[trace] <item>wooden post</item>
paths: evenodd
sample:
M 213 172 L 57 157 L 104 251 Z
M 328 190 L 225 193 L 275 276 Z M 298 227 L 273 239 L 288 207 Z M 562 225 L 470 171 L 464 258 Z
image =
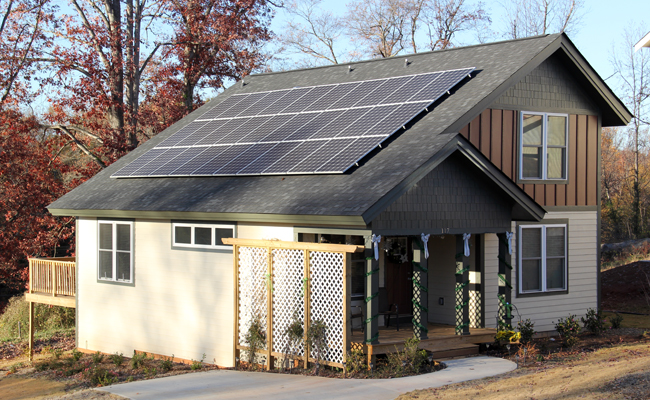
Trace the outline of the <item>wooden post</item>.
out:
M 428 338 L 428 287 L 428 273 L 427 260 L 424 256 L 424 248 L 419 246 L 426 245 L 417 237 L 412 239 L 413 253 L 413 294 L 414 308 L 413 310 L 414 320 L 422 327 L 414 326 L 414 333 L 420 340 Z
M 52 262 L 54 263 L 51 263 L 51 272 L 52 292 L 52 296 L 56 296 L 56 291 L 57 293 L 56 286 L 56 263 Z
M 309 249 L 304 251 L 305 256 L 304 263 L 304 279 L 308 279 L 304 285 L 304 354 L 304 369 L 308 369 L 309 363 L 310 348 L 309 343 L 307 339 L 307 332 L 309 328 L 310 324 L 310 288 L 311 284 L 310 273 L 310 253 Z
M 343 345 L 343 363 L 346 363 L 347 359 L 347 355 L 350 351 L 351 325 L 350 321 L 351 303 L 351 253 L 342 253 L 344 258 L 343 271 Z
M 469 265 L 469 257 L 464 257 L 464 244 L 463 235 L 456 235 L 456 291 L 455 295 L 456 319 L 456 335 L 469 335 L 469 272 L 466 270 Z
M 379 343 L 378 338 L 378 318 L 375 318 L 379 312 L 378 308 L 379 276 L 379 264 L 374 255 L 373 243 L 370 241 L 366 246 L 365 252 L 366 262 L 366 273 L 365 298 L 365 314 L 366 322 L 365 320 L 364 341 L 365 344 L 375 344 Z
M 238 279 L 239 271 L 239 245 L 233 245 L 233 259 L 234 281 L 234 330 L 233 353 L 233 366 L 237 368 L 237 360 L 240 356 L 240 352 L 238 348 L 239 342 L 239 277 Z
M 29 304 L 29 362 L 33 361 L 33 357 L 34 335 L 34 303 L 30 301 Z
M 267 258 L 267 272 L 268 276 L 267 293 L 267 330 L 266 334 L 267 340 L 267 360 L 266 369 L 269 370 L 273 369 L 273 359 L 272 355 L 273 339 L 273 289 L 272 291 L 273 275 L 272 248 L 267 248 L 268 253 Z

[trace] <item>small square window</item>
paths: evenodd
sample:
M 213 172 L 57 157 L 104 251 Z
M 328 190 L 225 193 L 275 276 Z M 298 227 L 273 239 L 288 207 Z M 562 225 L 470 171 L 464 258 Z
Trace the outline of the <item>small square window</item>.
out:
M 100 220 L 98 224 L 98 280 L 129 283 L 133 283 L 133 222 L 129 221 L 106 221 Z

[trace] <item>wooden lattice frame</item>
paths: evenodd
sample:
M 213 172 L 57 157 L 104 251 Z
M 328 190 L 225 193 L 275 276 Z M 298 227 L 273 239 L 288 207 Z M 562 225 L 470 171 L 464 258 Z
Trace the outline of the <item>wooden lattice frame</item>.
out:
M 256 312 L 262 318 L 267 337 L 267 346 L 258 353 L 264 358 L 266 369 L 272 369 L 274 359 L 283 357 L 282 349 L 286 343 L 280 335 L 290 318 L 286 313 L 298 312 L 304 319 L 304 328 L 306 333 L 313 317 L 324 317 L 323 300 L 327 298 L 327 306 L 337 310 L 336 314 L 328 313 L 327 320 L 330 331 L 327 342 L 330 347 L 321 363 L 342 368 L 350 348 L 350 272 L 351 253 L 365 251 L 363 246 L 274 241 L 230 238 L 222 241 L 233 246 L 234 280 L 234 363 L 239 356 L 240 350 L 246 350 L 242 331 L 250 322 L 244 314 L 253 312 L 248 308 L 259 308 Z M 300 348 L 298 352 L 307 367 L 309 362 L 314 360 L 311 349 Z M 324 285 L 323 279 L 333 280 L 335 285 Z M 330 290 L 327 296 L 320 292 L 326 287 Z M 298 301 L 297 292 L 302 292 L 302 301 Z M 292 292 L 291 286 L 301 282 Z M 260 277 L 264 271 L 264 280 Z M 247 301 L 243 306 L 241 300 Z

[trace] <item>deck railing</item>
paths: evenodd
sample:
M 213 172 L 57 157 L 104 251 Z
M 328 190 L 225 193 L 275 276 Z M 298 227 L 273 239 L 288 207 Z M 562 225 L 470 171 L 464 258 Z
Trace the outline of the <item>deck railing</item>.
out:
M 76 265 L 74 257 L 62 257 L 58 258 L 29 258 L 29 293 L 40 293 L 49 294 L 53 296 L 75 296 L 76 278 L 75 271 Z

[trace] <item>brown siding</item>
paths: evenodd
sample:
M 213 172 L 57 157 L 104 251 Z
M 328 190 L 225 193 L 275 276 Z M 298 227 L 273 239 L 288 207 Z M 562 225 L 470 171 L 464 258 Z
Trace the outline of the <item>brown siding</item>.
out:
M 568 184 L 518 184 L 521 188 L 539 204 L 545 206 L 590 206 L 597 205 L 598 198 L 597 187 L 597 180 L 599 176 L 597 168 L 598 152 L 598 117 L 593 115 L 579 115 L 571 114 L 569 118 L 569 127 L 568 150 L 569 155 L 568 170 Z M 510 178 L 516 181 L 517 171 L 517 146 L 518 112 L 510 110 L 488 109 L 482 113 L 459 132 L 466 138 Z

